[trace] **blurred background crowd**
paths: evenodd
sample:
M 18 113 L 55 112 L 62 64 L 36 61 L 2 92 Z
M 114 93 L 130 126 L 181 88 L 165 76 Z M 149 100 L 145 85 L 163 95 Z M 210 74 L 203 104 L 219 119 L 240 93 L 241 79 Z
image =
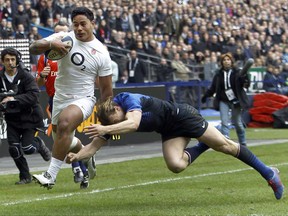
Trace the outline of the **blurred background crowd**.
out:
M 206 80 L 211 80 L 214 72 L 219 66 L 219 58 L 222 53 L 232 52 L 238 66 L 242 66 L 249 57 L 254 59 L 254 67 L 263 67 L 276 73 L 286 74 L 287 79 L 288 67 L 288 16 L 287 9 L 288 3 L 284 0 L 196 0 L 185 0 L 181 1 L 169 0 L 28 0 L 0 0 L 0 39 L 27 38 L 31 41 L 36 40 L 42 37 L 38 32 L 39 28 L 53 29 L 54 24 L 61 20 L 71 24 L 71 12 L 74 7 L 85 6 L 93 10 L 95 17 L 95 33 L 100 41 L 106 44 L 111 54 L 111 58 L 118 64 L 118 83 L 166 82 L 178 80 L 186 81 L 195 79 Z M 129 79 L 129 73 L 132 69 L 135 73 L 134 79 Z M 31 64 L 37 64 L 36 58 L 31 58 Z

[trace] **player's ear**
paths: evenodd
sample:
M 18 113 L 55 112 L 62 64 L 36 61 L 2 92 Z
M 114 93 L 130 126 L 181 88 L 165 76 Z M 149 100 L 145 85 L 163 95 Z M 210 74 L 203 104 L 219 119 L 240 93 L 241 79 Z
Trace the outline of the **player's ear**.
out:
M 114 106 L 114 107 L 116 111 L 120 111 L 121 110 L 120 106 Z

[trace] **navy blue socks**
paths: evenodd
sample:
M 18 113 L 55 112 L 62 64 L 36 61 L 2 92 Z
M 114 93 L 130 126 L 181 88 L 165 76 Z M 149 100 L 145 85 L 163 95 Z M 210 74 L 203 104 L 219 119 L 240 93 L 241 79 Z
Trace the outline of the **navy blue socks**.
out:
M 237 158 L 246 164 L 250 166 L 259 172 L 266 180 L 270 180 L 273 176 L 274 174 L 273 170 L 269 167 L 267 166 L 254 155 L 246 146 L 240 145 L 239 144 L 240 148 L 238 153 L 235 157 Z
M 210 148 L 205 144 L 200 142 L 198 144 L 192 147 L 184 149 L 184 152 L 188 155 L 189 159 L 189 164 L 190 164 L 204 152 Z

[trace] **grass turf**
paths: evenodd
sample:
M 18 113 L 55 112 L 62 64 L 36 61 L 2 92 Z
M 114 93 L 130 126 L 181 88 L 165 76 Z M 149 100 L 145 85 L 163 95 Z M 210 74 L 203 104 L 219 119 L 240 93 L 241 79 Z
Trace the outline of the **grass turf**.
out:
M 12 185 L 17 175 L 2 175 L 0 179 L 0 215 L 51 215 L 55 216 L 78 215 L 99 215 L 103 216 L 122 215 L 146 215 L 250 215 L 287 215 L 287 199 L 286 195 L 280 200 L 276 200 L 272 190 L 258 173 L 234 158 L 214 151 L 208 151 L 197 159 L 193 164 L 180 174 L 173 174 L 167 169 L 162 157 L 109 164 L 98 165 L 96 178 L 90 181 L 90 187 L 86 190 L 80 190 L 79 185 L 73 182 L 71 169 L 60 170 L 55 187 L 51 190 L 47 190 L 34 183 L 26 185 Z M 287 183 L 288 177 L 287 147 L 288 143 L 263 145 L 249 147 L 265 164 L 277 166 L 281 172 L 282 183 Z M 269 139 L 287 138 L 287 130 L 264 129 L 259 132 L 254 129 L 247 129 L 247 135 L 256 139 L 265 139 L 266 134 L 270 134 Z M 232 131 L 231 137 L 235 137 L 235 132 Z

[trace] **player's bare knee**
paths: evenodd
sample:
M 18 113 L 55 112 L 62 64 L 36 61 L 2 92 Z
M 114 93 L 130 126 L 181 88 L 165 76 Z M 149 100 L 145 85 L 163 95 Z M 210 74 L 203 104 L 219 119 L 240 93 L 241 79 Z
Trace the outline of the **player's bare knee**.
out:
M 174 163 L 172 164 L 167 164 L 168 169 L 174 173 L 179 173 L 183 171 L 186 167 L 186 166 L 181 165 L 183 164 L 178 163 Z
M 69 122 L 67 121 L 60 121 L 57 126 L 57 135 L 59 132 L 59 136 L 60 134 L 64 134 L 68 132 L 70 133 L 69 130 Z

